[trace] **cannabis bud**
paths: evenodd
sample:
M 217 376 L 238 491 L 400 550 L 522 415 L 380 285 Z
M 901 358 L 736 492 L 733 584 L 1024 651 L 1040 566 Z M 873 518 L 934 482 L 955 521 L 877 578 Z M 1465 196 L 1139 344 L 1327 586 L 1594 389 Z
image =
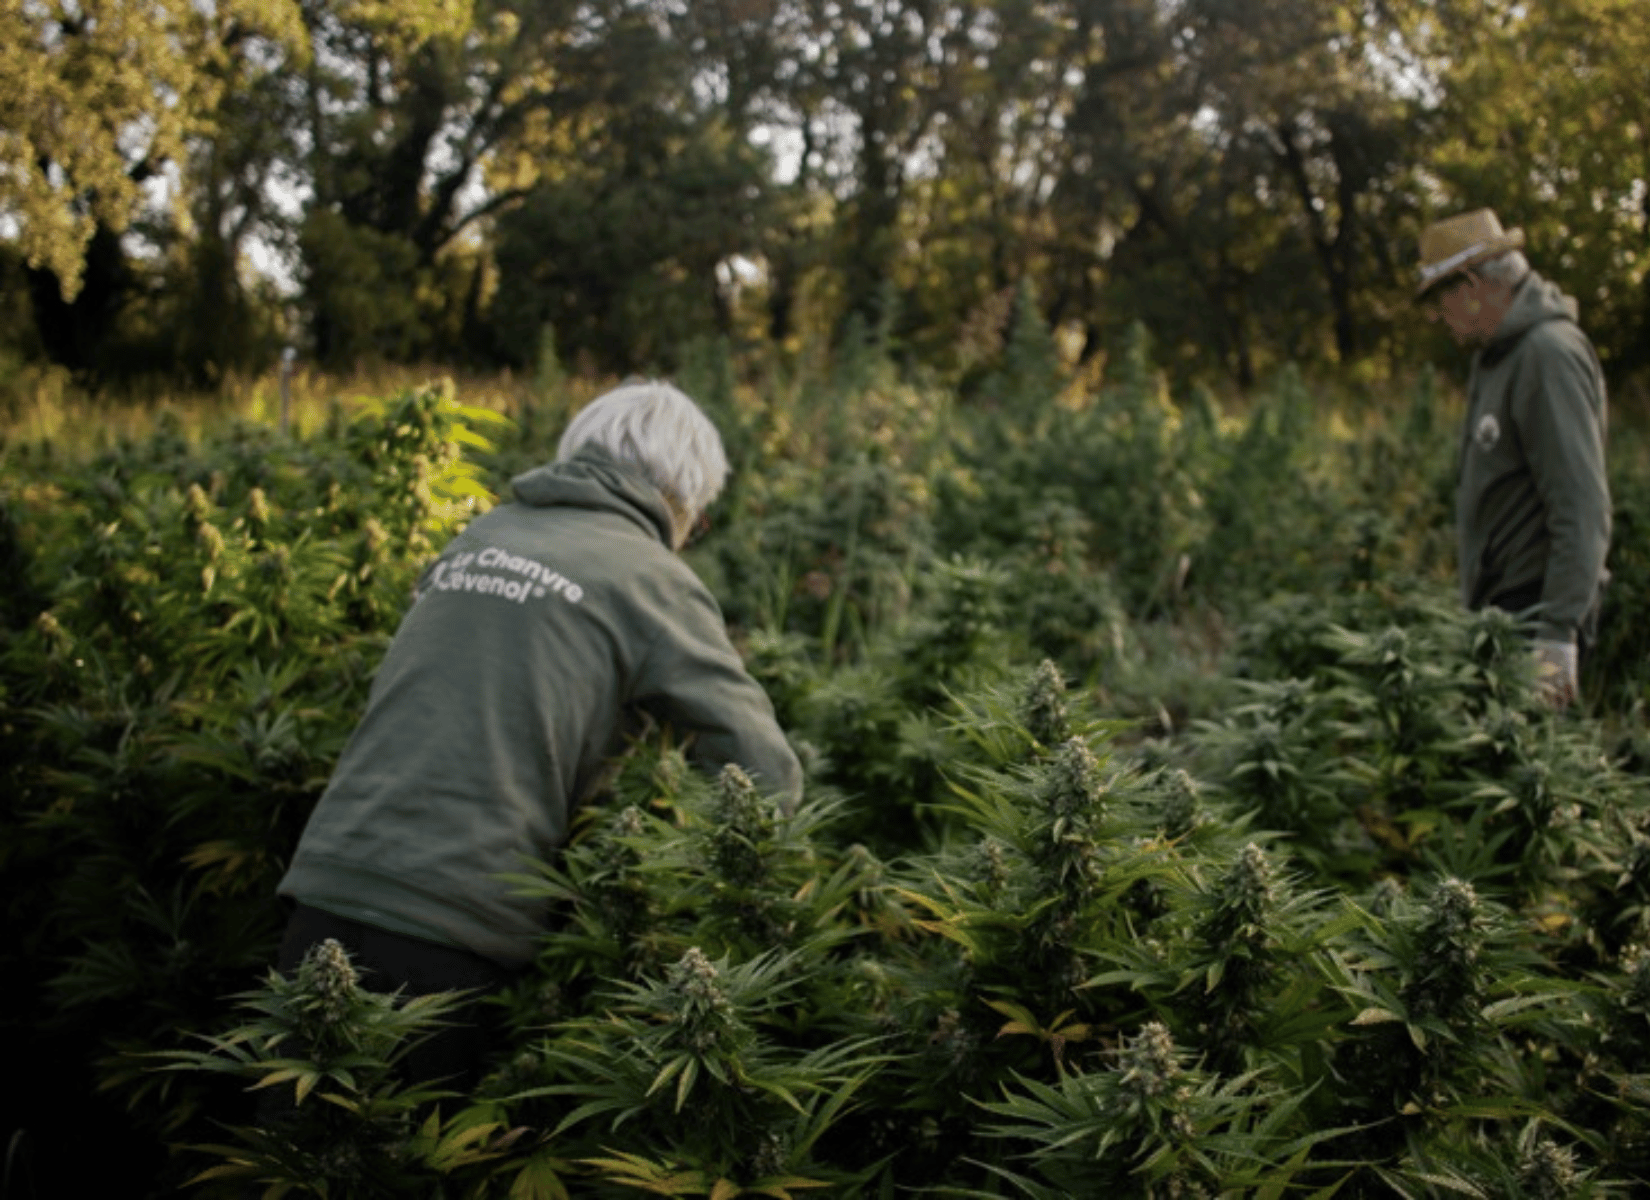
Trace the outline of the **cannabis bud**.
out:
M 1384 918 L 1390 917 L 1396 912 L 1405 892 L 1404 884 L 1398 879 L 1392 876 L 1382 876 L 1371 888 L 1368 908 L 1373 915 Z
M 737 885 L 752 885 L 767 877 L 767 866 L 760 845 L 772 838 L 775 822 L 773 806 L 765 801 L 748 775 L 736 765 L 729 764 L 722 769 L 716 784 L 715 827 L 710 837 L 710 853 L 712 868 L 722 879 Z
M 681 1027 L 683 1040 L 689 1048 L 700 1053 L 714 1048 L 737 1023 L 731 1003 L 722 989 L 718 971 L 697 946 L 689 948 L 678 962 L 667 968 L 667 981 L 676 998 L 678 1006 L 672 1020 Z
M 346 950 L 337 940 L 329 938 L 308 950 L 299 968 L 299 982 L 303 989 L 318 999 L 321 1019 L 326 1024 L 331 1025 L 340 1023 L 347 1014 L 350 1002 L 359 990 L 359 978 Z
M 642 814 L 635 805 L 628 805 L 616 817 L 613 824 L 613 831 L 616 836 L 623 837 L 639 837 L 645 830 Z
M 977 1034 L 966 1026 L 959 1011 L 954 1008 L 947 1008 L 939 1015 L 934 1028 L 927 1041 L 943 1064 L 947 1072 L 953 1071 L 969 1063 L 979 1048 L 979 1039 Z
M 1620 958 L 1620 968 L 1627 978 L 1621 1005 L 1630 1012 L 1650 1014 L 1650 952 L 1643 946 L 1634 945 L 1623 949 Z
M 1237 942 L 1256 944 L 1266 941 L 1266 916 L 1273 903 L 1273 869 L 1264 852 L 1255 842 L 1249 842 L 1232 867 L 1222 878 L 1214 898 L 1214 907 L 1200 932 L 1212 945 L 1228 947 Z
M 1429 925 L 1432 932 L 1453 944 L 1465 945 L 1471 942 L 1478 926 L 1478 897 L 1470 884 L 1455 878 L 1450 878 L 1441 882 L 1433 897 Z
M 1450 877 L 1440 883 L 1431 898 L 1421 926 L 1414 982 L 1406 989 L 1408 1002 L 1417 1014 L 1436 1013 L 1450 1018 L 1470 1012 L 1480 988 L 1477 970 L 1482 936 L 1482 921 L 1478 897 L 1469 883 Z
M 750 1161 L 750 1173 L 756 1180 L 778 1175 L 784 1172 L 792 1150 L 790 1140 L 782 1134 L 770 1131 L 762 1134 L 758 1140 L 758 1146 Z
M 723 767 L 717 779 L 718 816 L 726 822 L 744 827 L 759 823 L 762 817 L 760 796 L 754 783 L 746 772 L 737 765 L 730 763 Z
M 250 520 L 255 527 L 260 527 L 268 523 L 270 516 L 270 508 L 265 492 L 259 487 L 253 487 L 248 494 L 248 513 Z
M 1064 742 L 1072 735 L 1065 700 L 1065 680 L 1057 665 L 1045 658 L 1033 673 L 1023 702 L 1022 719 L 1026 729 L 1041 747 L 1051 747 Z
M 1576 1188 L 1580 1180 L 1573 1151 L 1568 1147 L 1558 1145 L 1548 1138 L 1540 1137 L 1526 1148 L 1520 1160 L 1518 1170 L 1522 1194 L 1536 1200 L 1563 1200 L 1576 1194 Z
M 1177 839 L 1191 832 L 1198 825 L 1199 811 L 1199 784 L 1186 770 L 1177 768 L 1168 775 L 1166 792 L 1162 813 L 1162 826 L 1165 836 L 1171 839 Z
M 197 537 L 201 544 L 209 562 L 216 562 L 223 553 L 225 546 L 225 540 L 220 530 L 214 525 L 208 522 L 203 522 L 197 531 Z
M 390 541 L 390 535 L 376 517 L 368 517 L 361 526 L 362 544 L 368 559 L 376 559 L 381 551 Z
M 186 524 L 190 528 L 196 527 L 207 519 L 211 510 L 211 503 L 204 490 L 198 483 L 192 483 L 187 490 L 185 498 L 185 511 L 188 519 Z
M 1467 636 L 1469 658 L 1482 669 L 1512 658 L 1512 649 L 1525 645 L 1517 617 L 1493 606 L 1487 606 L 1476 613 L 1468 629 Z
M 1043 790 L 1043 799 L 1050 814 L 1056 817 L 1086 816 L 1098 808 L 1103 792 L 1099 762 L 1082 738 L 1072 737 L 1061 744 L 1047 770 Z
M 992 892 L 1000 891 L 1008 882 L 1008 867 L 1004 844 L 996 838 L 986 836 L 969 851 L 971 873 Z
M 36 619 L 35 626 L 48 643 L 58 647 L 66 646 L 70 640 L 69 635 L 51 611 L 42 611 Z
M 1139 1034 L 1126 1040 L 1119 1053 L 1120 1086 L 1136 1099 L 1142 1101 L 1168 1096 L 1175 1088 L 1182 1073 L 1176 1048 L 1169 1030 L 1162 1023 L 1153 1021 L 1143 1026 Z

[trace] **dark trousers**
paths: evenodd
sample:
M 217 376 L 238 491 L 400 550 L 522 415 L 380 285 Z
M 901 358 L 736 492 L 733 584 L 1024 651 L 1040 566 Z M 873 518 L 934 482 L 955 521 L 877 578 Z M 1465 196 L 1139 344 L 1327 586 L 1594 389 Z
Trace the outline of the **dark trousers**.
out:
M 299 903 L 293 911 L 279 952 L 278 970 L 292 975 L 310 947 L 326 939 L 336 939 L 351 955 L 365 988 L 380 992 L 402 991 L 409 996 L 444 991 L 471 992 L 470 1000 L 446 1019 L 452 1023 L 412 1049 L 401 1062 L 402 1076 L 410 1082 L 441 1082 L 444 1087 L 467 1092 L 480 1080 L 496 1028 L 480 998 L 512 982 L 517 973 L 471 952 L 387 931 Z

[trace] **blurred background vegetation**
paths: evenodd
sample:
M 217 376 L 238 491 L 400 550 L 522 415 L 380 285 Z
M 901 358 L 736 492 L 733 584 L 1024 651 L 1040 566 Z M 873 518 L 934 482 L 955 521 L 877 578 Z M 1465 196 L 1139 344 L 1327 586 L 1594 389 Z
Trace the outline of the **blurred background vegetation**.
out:
M 675 371 L 686 343 L 709 335 L 797 350 L 879 329 L 896 354 L 970 390 L 983 385 L 1021 298 L 1029 298 L 1070 361 L 1102 360 L 1138 321 L 1170 375 L 1252 385 L 1284 362 L 1371 377 L 1450 350 L 1408 305 L 1415 233 L 1430 215 L 1485 204 L 1527 231 L 1533 261 L 1572 292 L 1616 382 L 1643 368 L 1650 350 L 1650 28 L 1640 0 L 1056 0 L 839 0 L 542 0 L 224 0 L 8 6 L 0 21 L 0 336 L 0 400 L 14 407 L 64 386 L 124 393 L 216 388 L 266 372 L 286 345 L 327 372 L 431 360 L 469 371 L 531 373 L 547 341 L 575 372 Z
M 721 810 L 682 781 L 668 739 L 639 747 L 555 877 L 569 921 L 547 936 L 541 979 L 511 1000 L 512 1042 L 488 1097 L 409 1139 L 411 1100 L 371 1126 L 425 1194 L 551 1195 L 564 1148 L 589 1195 L 660 1189 L 646 1172 L 695 1165 L 682 1195 L 757 1165 L 659 1122 L 638 1161 L 601 1160 L 590 1127 L 565 1145 L 469 1143 L 476 1112 L 552 1130 L 559 1100 L 605 1059 L 602 980 L 668 980 L 704 948 L 734 998 L 768 996 L 770 916 L 801 958 L 802 998 L 751 1010 L 818 1102 L 795 1129 L 763 1116 L 794 1169 L 864 1173 L 868 1195 L 923 1182 L 1069 1196 L 1138 1183 L 1057 1154 L 1066 1086 L 1124 1050 L 1186 1079 L 1196 1137 L 1162 1150 L 1152 1129 L 1109 1130 L 1172 1186 L 1345 1188 L 1342 1194 L 1630 1195 L 1650 1177 L 1650 856 L 1644 718 L 1650 695 L 1650 409 L 1642 403 L 1650 345 L 1650 29 L 1641 0 L 1075 0 L 1068 2 L 191 0 L 98 6 L 66 0 L 4 7 L 0 19 L 0 790 L 2 1036 L 21 1052 L 5 1111 L 6 1194 L 172 1194 L 203 1162 L 179 1149 L 249 1115 L 241 1088 L 144 1067 L 229 1019 L 225 997 L 260 980 L 283 916 L 271 892 L 430 551 L 522 468 L 548 458 L 569 413 L 628 372 L 670 374 L 714 415 L 736 469 L 692 559 L 807 762 L 814 825 L 750 835 L 773 860 L 737 895 L 695 866 Z M 1480 204 L 1526 230 L 1534 264 L 1578 297 L 1612 382 L 1613 584 L 1578 709 L 1556 717 L 1531 700 L 1515 631 L 1457 611 L 1449 518 L 1463 358 L 1410 304 L 1414 238 L 1429 217 Z M 1068 731 L 1105 756 L 1105 792 L 1064 799 L 1079 835 L 1047 854 L 1037 771 Z M 1465 921 L 1457 1005 L 1426 990 L 1442 920 Z M 1071 685 L 1072 729 L 1019 711 L 1030 672 Z M 290 1166 L 292 1180 L 358 1195 L 359 1161 Z M 1575 1150 L 1599 1187 L 1540 1183 L 1543 1153 Z M 814 1057 L 876 1036 L 897 1063 Z M 627 999 L 636 1030 L 671 996 L 657 989 Z M 1252 1077 L 1276 1094 L 1201 1091 Z M 1204 1134 L 1232 1164 L 1193 1162 Z

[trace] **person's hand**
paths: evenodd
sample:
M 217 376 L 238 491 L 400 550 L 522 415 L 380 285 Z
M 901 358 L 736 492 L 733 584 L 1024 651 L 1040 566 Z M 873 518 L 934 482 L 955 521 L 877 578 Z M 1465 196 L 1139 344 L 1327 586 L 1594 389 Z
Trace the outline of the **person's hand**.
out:
M 1533 652 L 1535 660 L 1538 690 L 1544 700 L 1553 708 L 1564 708 L 1576 699 L 1578 688 L 1578 658 L 1576 645 L 1572 642 L 1539 639 L 1534 642 Z

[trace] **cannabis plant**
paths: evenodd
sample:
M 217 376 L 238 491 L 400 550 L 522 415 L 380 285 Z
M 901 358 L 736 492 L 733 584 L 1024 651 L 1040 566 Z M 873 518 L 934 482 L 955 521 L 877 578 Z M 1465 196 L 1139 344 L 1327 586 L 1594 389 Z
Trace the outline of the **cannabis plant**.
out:
M 987 1126 L 990 1137 L 1010 1140 L 1015 1161 L 1028 1164 L 1017 1171 L 1001 1166 L 991 1168 L 1019 1194 L 1041 1200 L 1082 1195 L 1120 1194 L 1155 1198 L 1206 1197 L 1233 1194 L 1280 1194 L 1314 1146 L 1333 1134 L 1296 1136 L 1290 1126 L 1298 1101 L 1265 1086 L 1255 1073 L 1225 1079 L 1189 1061 L 1164 1025 L 1151 1021 L 1120 1041 L 1111 1065 L 1099 1071 L 1064 1076 L 1052 1085 L 1022 1080 L 1005 1089 L 1005 1098 L 980 1106 L 996 1120 Z
M 617 985 L 606 993 L 603 1011 L 559 1025 L 540 1046 L 545 1070 L 554 1081 L 522 1094 L 523 1098 L 558 1097 L 570 1104 L 553 1135 L 559 1145 L 580 1147 L 579 1161 L 604 1181 L 674 1195 L 759 1193 L 771 1195 L 847 1181 L 842 1173 L 812 1158 L 816 1143 L 853 1103 L 856 1092 L 882 1061 L 870 1040 L 842 1041 L 806 1051 L 789 1046 L 783 1032 L 808 969 L 796 953 L 771 952 L 742 963 L 709 959 L 698 947 L 691 947 L 658 978 Z
M 198 1035 L 207 1049 L 159 1052 L 171 1069 L 227 1076 L 263 1093 L 256 1123 L 228 1128 L 232 1142 L 192 1146 L 190 1152 L 218 1160 L 191 1180 L 227 1195 L 244 1195 L 249 1186 L 272 1199 L 282 1195 L 389 1197 L 428 1191 L 437 1179 L 486 1178 L 496 1161 L 525 1131 L 506 1129 L 494 1113 L 469 1109 L 443 1120 L 438 1103 L 458 1097 L 429 1083 L 403 1078 L 405 1056 L 455 1012 L 463 998 L 447 992 L 408 998 L 365 990 L 347 952 L 330 938 L 312 947 L 291 977 L 271 971 L 260 988 L 237 996 L 241 1022 L 224 1033 Z

